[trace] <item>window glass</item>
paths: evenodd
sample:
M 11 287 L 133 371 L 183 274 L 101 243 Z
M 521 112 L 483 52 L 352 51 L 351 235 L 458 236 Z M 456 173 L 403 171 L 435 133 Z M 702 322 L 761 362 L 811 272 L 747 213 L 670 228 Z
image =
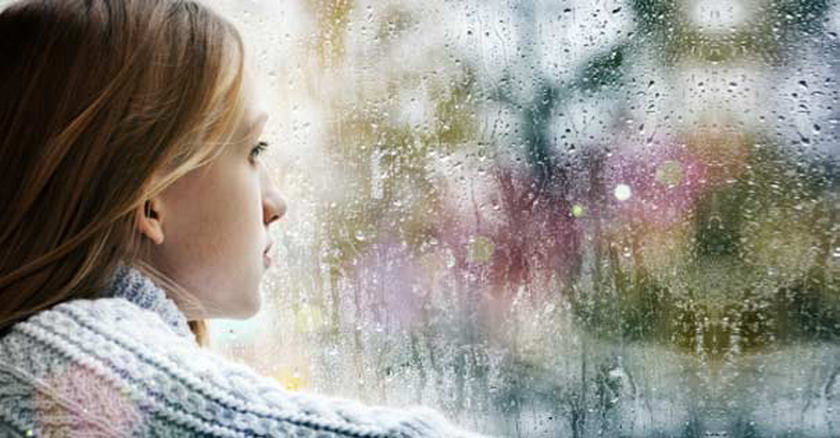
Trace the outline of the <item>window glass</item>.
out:
M 215 348 L 259 368 L 291 389 L 341 395 L 389 405 L 426 404 L 475 430 L 507 437 L 674 436 L 831 436 L 840 433 L 837 337 L 840 333 L 840 236 L 838 221 L 838 5 L 824 1 L 766 0 L 496 1 L 338 0 L 290 2 L 270 7 L 240 1 L 229 4 L 261 45 L 260 58 L 272 83 L 275 114 L 271 165 L 281 180 L 291 208 L 275 233 L 283 247 L 267 281 L 265 309 L 252 322 L 214 324 Z

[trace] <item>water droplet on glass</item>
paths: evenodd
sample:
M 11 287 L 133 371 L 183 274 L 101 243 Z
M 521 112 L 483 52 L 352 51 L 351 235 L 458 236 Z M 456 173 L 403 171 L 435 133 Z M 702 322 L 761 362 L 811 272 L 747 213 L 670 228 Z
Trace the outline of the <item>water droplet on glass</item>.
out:
M 454 255 L 451 251 L 447 251 L 446 256 L 446 267 L 450 269 L 454 267 L 456 263 L 456 260 Z
M 355 239 L 361 242 L 363 242 L 367 240 L 367 236 L 365 234 L 362 230 L 357 230 L 354 234 Z

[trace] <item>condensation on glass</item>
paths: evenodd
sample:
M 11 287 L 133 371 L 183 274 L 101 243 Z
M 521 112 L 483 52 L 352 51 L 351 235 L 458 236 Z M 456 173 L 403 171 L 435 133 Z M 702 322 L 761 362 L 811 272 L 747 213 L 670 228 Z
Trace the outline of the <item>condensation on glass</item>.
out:
M 529 0 L 343 0 L 268 2 L 226 0 L 219 3 L 241 24 L 266 80 L 272 120 L 265 138 L 273 145 L 267 162 L 284 188 L 290 212 L 274 232 L 281 249 L 266 282 L 264 308 L 251 322 L 213 324 L 214 348 L 253 365 L 291 390 L 320 392 L 396 406 L 422 404 L 437 408 L 467 428 L 504 437 L 806 437 L 840 436 L 840 238 L 838 174 L 840 6 L 828 1 L 766 0 Z

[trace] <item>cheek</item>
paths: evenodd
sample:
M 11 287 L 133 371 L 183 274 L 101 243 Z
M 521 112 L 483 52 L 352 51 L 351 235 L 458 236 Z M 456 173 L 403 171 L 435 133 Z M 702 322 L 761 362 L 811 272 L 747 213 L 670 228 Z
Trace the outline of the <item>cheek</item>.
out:
M 207 254 L 221 257 L 223 263 L 236 263 L 238 258 L 248 257 L 249 253 L 257 250 L 263 238 L 261 234 L 261 209 L 259 187 L 255 182 L 253 176 L 243 172 L 219 172 L 223 173 L 211 183 L 204 186 L 196 198 L 194 211 L 190 213 L 196 222 L 195 238 L 199 240 L 198 245 L 205 247 Z
M 165 227 L 167 250 L 163 262 L 169 265 L 177 280 L 194 292 L 200 300 L 223 315 L 238 314 L 250 311 L 245 307 L 253 307 L 258 300 L 259 279 L 262 272 L 262 246 L 266 243 L 262 224 L 262 209 L 258 174 L 243 165 L 243 169 L 219 167 L 209 167 L 203 174 L 187 176 L 179 187 L 173 186 L 169 201 L 172 205 L 170 219 Z

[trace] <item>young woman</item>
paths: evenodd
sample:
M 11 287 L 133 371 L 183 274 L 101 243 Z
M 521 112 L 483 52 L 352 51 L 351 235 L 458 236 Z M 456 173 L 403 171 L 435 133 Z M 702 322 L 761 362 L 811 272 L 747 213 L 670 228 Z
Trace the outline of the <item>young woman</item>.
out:
M 468 436 L 430 409 L 397 410 L 283 391 L 275 382 L 202 349 L 204 318 L 249 316 L 259 309 L 259 281 L 270 260 L 269 226 L 284 214 L 285 205 L 258 156 L 265 145 L 258 140 L 268 115 L 259 102 L 240 36 L 228 22 L 197 2 L 186 0 L 25 0 L 0 12 L 0 353 L 0 436 L 142 436 L 447 437 Z

